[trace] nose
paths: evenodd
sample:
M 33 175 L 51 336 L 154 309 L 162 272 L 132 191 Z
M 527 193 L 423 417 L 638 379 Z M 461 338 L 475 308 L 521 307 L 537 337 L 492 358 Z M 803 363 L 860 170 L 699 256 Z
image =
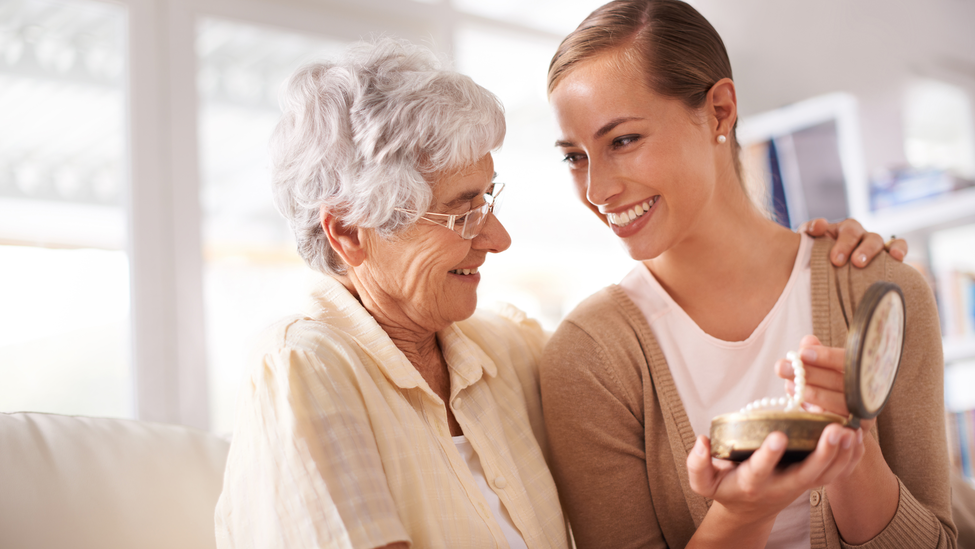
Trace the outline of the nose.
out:
M 590 159 L 587 173 L 588 181 L 586 181 L 585 198 L 589 203 L 597 208 L 602 205 L 606 205 L 611 203 L 613 198 L 623 191 L 623 186 L 614 175 L 612 167 L 608 162 L 600 162 Z
M 472 239 L 472 247 L 492 253 L 499 253 L 509 248 L 511 243 L 510 235 L 498 219 L 493 212 L 489 214 L 486 222 L 480 233 Z

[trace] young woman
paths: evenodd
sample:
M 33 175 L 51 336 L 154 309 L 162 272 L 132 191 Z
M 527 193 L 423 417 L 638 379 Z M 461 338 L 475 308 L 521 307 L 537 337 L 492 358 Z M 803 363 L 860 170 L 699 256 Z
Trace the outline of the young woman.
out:
M 726 50 L 712 26 L 690 6 L 677 0 L 616 0 L 596 10 L 561 45 L 549 69 L 549 93 L 562 134 L 558 141 L 581 198 L 605 221 L 640 265 L 619 283 L 591 297 L 567 317 L 547 346 L 541 372 L 542 395 L 556 481 L 579 547 L 837 547 L 864 544 L 869 547 L 954 547 L 956 533 L 951 521 L 943 406 L 941 339 L 933 297 L 919 273 L 884 254 L 868 265 L 835 267 L 828 256 L 832 241 L 797 234 L 770 221 L 751 203 L 743 187 L 736 138 L 736 91 Z M 800 464 L 776 469 L 786 442 L 783 433 L 773 433 L 750 459 L 738 466 L 710 458 L 708 430 L 712 416 L 736 410 L 756 398 L 779 396 L 783 377 L 792 391 L 792 370 L 781 358 L 798 347 L 807 366 L 807 404 L 847 416 L 842 384 L 843 346 L 852 311 L 868 286 L 877 279 L 899 283 L 906 297 L 907 325 L 905 349 L 897 384 L 883 413 L 858 431 L 831 424 L 814 452 Z

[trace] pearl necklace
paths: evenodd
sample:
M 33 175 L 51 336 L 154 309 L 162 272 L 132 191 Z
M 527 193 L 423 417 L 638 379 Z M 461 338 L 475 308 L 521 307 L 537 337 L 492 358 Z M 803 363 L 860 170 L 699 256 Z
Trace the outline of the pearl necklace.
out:
M 795 377 L 795 389 L 793 397 L 767 398 L 758 399 L 748 404 L 740 410 L 740 414 L 778 406 L 784 406 L 786 411 L 801 411 L 804 400 L 805 384 L 805 372 L 804 365 L 799 357 L 798 352 L 791 351 L 787 354 L 787 358 L 791 361 Z

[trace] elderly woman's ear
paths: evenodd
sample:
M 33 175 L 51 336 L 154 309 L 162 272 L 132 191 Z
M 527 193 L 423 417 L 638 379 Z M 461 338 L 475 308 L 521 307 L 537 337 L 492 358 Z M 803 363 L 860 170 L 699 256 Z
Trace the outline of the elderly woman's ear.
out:
M 365 252 L 359 227 L 345 226 L 339 218 L 323 206 L 320 210 L 320 222 L 332 248 L 349 267 L 358 267 L 365 260 Z

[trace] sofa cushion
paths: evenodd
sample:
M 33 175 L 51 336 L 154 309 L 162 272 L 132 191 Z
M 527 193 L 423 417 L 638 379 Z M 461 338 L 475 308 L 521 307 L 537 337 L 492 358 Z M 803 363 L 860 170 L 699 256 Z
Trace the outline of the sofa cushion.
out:
M 210 548 L 215 547 L 213 513 L 221 488 L 223 472 L 229 445 L 226 441 L 203 431 L 180 426 L 119 419 L 79 417 L 37 413 L 0 414 L 0 548 L 23 549 L 63 547 L 108 549 L 123 548 Z

